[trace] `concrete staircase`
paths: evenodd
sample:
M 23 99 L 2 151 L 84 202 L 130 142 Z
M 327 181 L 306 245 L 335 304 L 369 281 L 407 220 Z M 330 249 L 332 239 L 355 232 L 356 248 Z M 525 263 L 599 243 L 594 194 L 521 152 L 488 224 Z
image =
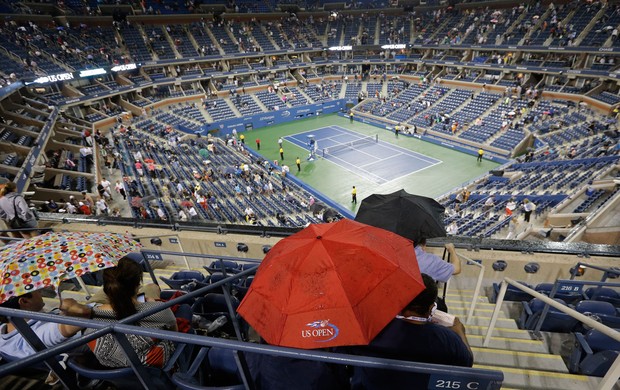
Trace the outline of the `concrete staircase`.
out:
M 489 347 L 482 346 L 489 322 L 495 305 L 489 303 L 487 297 L 481 297 L 472 316 L 471 323 L 465 325 L 468 339 L 474 355 L 474 368 L 503 371 L 505 377 L 502 389 L 564 389 L 595 389 L 601 378 L 570 374 L 562 356 L 551 354 L 549 346 L 544 341 L 532 338 L 529 332 L 518 328 L 515 320 L 502 311 L 496 325 Z M 473 297 L 473 290 L 464 290 L 450 289 L 446 297 L 446 302 L 451 314 L 456 314 L 464 323 Z

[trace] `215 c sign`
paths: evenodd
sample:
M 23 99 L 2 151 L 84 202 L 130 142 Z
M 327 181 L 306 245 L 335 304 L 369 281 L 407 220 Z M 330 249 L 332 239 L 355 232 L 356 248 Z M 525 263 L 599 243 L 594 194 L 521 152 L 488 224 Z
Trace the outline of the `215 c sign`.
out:
M 498 373 L 498 378 L 480 378 L 473 379 L 471 375 L 467 378 L 468 375 L 461 376 L 457 375 L 431 375 L 429 380 L 427 390 L 434 390 L 442 389 L 451 390 L 500 390 L 503 379 L 502 373 Z

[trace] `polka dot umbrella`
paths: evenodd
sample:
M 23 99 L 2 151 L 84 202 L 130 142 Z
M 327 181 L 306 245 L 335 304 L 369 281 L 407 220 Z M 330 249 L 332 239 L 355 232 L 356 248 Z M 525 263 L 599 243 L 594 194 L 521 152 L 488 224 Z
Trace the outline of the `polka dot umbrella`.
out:
M 26 293 L 51 286 L 57 289 L 62 280 L 78 277 L 86 273 L 98 271 L 115 266 L 117 261 L 130 252 L 140 251 L 141 245 L 137 242 L 121 234 L 113 233 L 59 232 L 50 232 L 45 234 L 10 244 L 0 248 L 0 304 L 13 297 L 22 295 Z

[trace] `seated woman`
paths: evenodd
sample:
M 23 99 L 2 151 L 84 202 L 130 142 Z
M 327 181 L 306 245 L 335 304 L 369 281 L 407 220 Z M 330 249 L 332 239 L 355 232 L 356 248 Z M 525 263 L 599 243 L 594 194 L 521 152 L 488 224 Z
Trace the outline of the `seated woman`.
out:
M 122 258 L 116 267 L 107 269 L 103 271 L 104 284 L 103 289 L 110 303 L 93 306 L 93 319 L 111 322 L 117 321 L 160 305 L 160 303 L 151 301 L 143 302 L 138 302 L 138 291 L 141 285 L 143 272 L 141 266 L 128 258 Z M 174 351 L 174 343 L 164 340 L 155 340 L 149 337 L 133 335 L 127 335 L 128 340 L 138 355 L 141 362 L 146 365 L 160 368 L 164 366 Z M 112 334 L 108 334 L 91 342 L 89 346 L 101 364 L 108 367 L 124 367 L 129 366 L 129 362 L 122 349 Z M 165 309 L 141 320 L 134 324 L 144 327 L 167 330 L 177 330 L 177 324 L 173 312 L 169 309 Z

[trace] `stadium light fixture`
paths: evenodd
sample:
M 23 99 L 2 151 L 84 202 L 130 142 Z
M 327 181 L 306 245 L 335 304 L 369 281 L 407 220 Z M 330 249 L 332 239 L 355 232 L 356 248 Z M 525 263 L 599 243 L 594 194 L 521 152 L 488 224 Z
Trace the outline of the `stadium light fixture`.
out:
M 107 72 L 105 69 L 101 68 L 98 68 L 94 69 L 89 69 L 83 70 L 79 72 L 79 77 L 88 77 L 106 74 Z
M 115 66 L 109 69 L 113 72 L 118 72 L 123 71 L 134 70 L 138 68 L 137 64 L 133 63 L 129 63 L 131 64 L 123 64 Z
M 352 50 L 352 46 L 348 45 L 346 46 L 337 46 L 329 47 L 328 50 L 333 51 L 350 51 Z
M 388 44 L 380 46 L 382 49 L 386 49 L 390 50 L 395 49 L 404 49 L 408 46 L 405 44 Z

